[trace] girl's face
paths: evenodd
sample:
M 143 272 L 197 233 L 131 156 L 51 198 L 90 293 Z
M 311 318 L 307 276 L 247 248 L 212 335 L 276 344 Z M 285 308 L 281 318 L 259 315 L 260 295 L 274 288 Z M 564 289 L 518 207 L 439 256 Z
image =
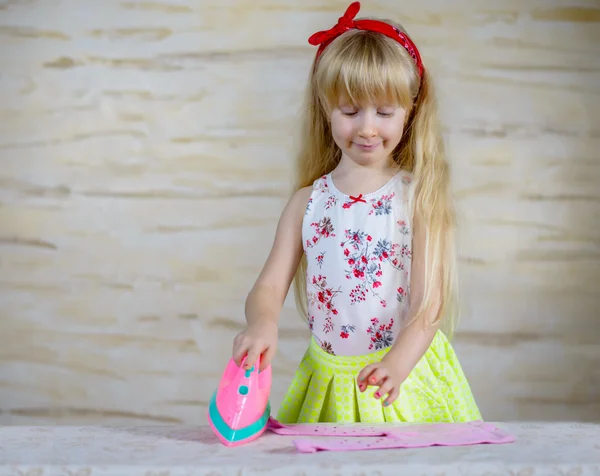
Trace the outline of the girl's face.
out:
M 388 104 L 372 104 L 361 106 L 354 106 L 346 102 L 341 102 L 339 106 L 333 109 L 331 119 L 331 125 L 333 138 L 345 157 L 360 165 L 388 165 L 392 152 L 401 140 L 406 117 L 406 110 L 398 105 Z

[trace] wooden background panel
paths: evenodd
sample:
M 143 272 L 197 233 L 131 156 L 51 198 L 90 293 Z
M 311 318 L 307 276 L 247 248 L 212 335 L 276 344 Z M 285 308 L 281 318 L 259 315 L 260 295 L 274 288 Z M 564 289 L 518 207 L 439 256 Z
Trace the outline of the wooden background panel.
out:
M 32 0 L 0 3 L 0 36 L 3 70 L 0 87 L 0 423 L 203 423 L 207 403 L 230 353 L 232 339 L 243 323 L 244 300 L 268 253 L 276 223 L 289 192 L 298 109 L 314 50 L 305 42 L 310 33 L 330 26 L 347 6 L 347 2 L 233 1 L 90 2 Z M 486 419 L 582 419 L 600 421 L 600 351 L 597 343 L 600 270 L 600 148 L 598 26 L 600 11 L 597 2 L 517 1 L 448 2 L 428 0 L 401 12 L 393 2 L 363 3 L 363 14 L 400 19 L 417 41 L 436 80 L 457 198 L 463 311 L 455 345 Z M 308 333 L 289 296 L 282 313 L 279 352 L 274 362 L 273 404 L 276 409 L 305 348 Z

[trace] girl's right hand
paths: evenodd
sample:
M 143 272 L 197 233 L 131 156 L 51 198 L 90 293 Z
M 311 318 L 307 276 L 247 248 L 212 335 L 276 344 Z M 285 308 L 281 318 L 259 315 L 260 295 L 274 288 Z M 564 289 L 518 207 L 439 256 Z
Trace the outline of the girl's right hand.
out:
M 276 352 L 278 336 L 278 329 L 276 323 L 262 323 L 251 325 L 235 337 L 233 343 L 233 358 L 238 367 L 246 355 L 245 370 L 252 368 L 259 357 L 261 357 L 259 372 L 264 370 L 270 363 Z

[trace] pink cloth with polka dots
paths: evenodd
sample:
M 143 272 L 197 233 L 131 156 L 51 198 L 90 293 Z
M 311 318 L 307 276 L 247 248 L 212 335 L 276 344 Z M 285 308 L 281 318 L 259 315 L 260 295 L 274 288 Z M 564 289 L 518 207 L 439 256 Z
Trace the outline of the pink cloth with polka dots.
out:
M 492 424 L 479 421 L 463 423 L 446 423 L 403 426 L 338 425 L 332 424 L 302 424 L 284 425 L 271 418 L 268 424 L 268 429 L 277 434 L 294 436 L 337 437 L 335 438 L 304 438 L 293 440 L 298 452 L 307 453 L 322 451 L 350 451 L 397 448 L 415 448 L 433 446 L 458 446 L 484 444 L 500 444 L 511 443 L 515 441 L 514 436 Z

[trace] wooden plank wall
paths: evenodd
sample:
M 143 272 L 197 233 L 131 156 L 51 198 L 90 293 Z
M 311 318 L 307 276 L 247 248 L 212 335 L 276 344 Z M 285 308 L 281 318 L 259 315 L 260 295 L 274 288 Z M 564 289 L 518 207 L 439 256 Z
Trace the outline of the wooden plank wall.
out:
M 288 195 L 297 112 L 314 49 L 306 41 L 310 34 L 335 22 L 349 2 L 334 0 L 155 0 L 1 0 L 0 5 L 0 424 L 159 423 L 204 423 L 207 403 L 230 353 L 231 340 L 242 324 L 244 300 L 268 252 L 278 217 Z M 437 81 L 459 208 L 463 319 L 454 343 L 487 420 L 600 420 L 600 55 L 600 3 L 596 0 L 423 0 L 418 2 L 364 1 L 362 14 L 398 19 L 410 29 Z M 282 315 L 280 350 L 276 359 L 273 403 L 276 408 L 305 348 L 307 333 L 289 298 Z

